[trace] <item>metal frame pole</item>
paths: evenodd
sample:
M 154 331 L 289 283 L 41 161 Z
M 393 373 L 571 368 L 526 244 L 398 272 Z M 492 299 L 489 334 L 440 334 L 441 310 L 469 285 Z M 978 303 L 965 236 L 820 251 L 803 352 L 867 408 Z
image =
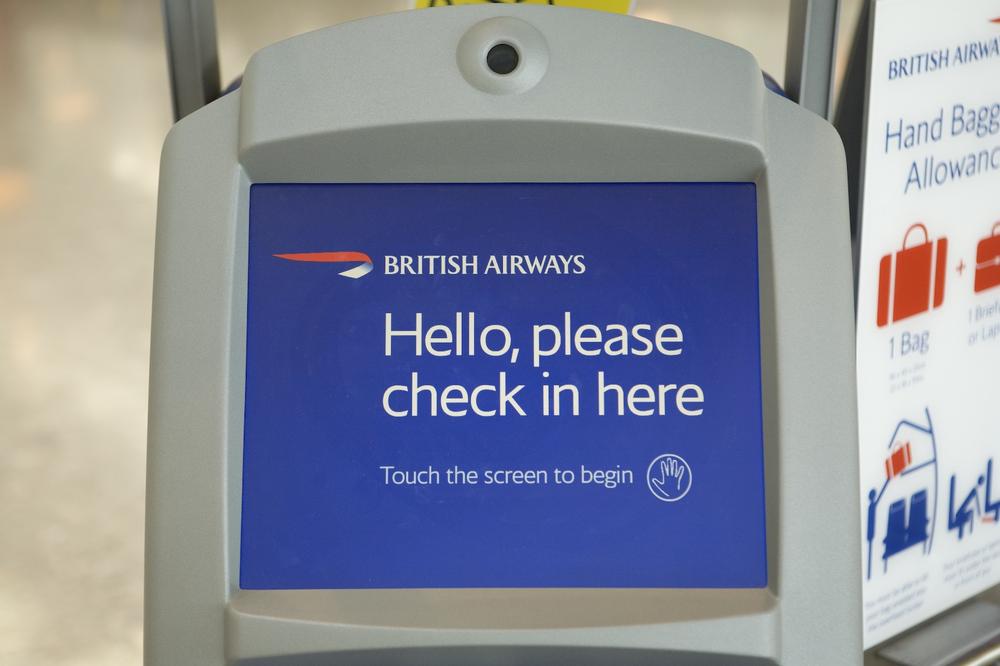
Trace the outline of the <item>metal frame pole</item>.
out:
M 843 141 L 848 168 L 848 186 L 850 198 L 851 233 L 854 246 L 855 271 L 859 260 L 860 215 L 866 101 L 867 97 L 867 78 L 870 65 L 870 52 L 869 47 L 872 25 L 872 15 L 874 2 L 866 1 L 860 13 L 852 42 L 839 96 L 833 118 L 833 122 Z
M 831 106 L 833 75 L 839 14 L 839 0 L 792 0 L 790 5 L 785 74 L 785 89 L 790 98 L 806 108 L 828 120 L 831 116 Z
M 165 35 L 174 118 L 178 120 L 217 98 L 220 93 L 220 81 L 214 5 L 214 0 L 162 0 Z

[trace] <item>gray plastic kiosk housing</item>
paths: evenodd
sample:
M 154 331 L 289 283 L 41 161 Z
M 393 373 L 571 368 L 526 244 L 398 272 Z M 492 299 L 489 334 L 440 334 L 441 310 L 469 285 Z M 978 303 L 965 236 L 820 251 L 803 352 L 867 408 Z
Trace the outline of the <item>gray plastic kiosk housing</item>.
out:
M 157 230 L 149 427 L 145 626 L 146 664 L 403 664 L 533 663 L 586 664 L 849 664 L 861 662 L 859 513 L 857 491 L 852 285 L 844 157 L 837 133 L 819 117 L 765 90 L 755 58 L 739 48 L 683 30 L 627 17 L 545 7 L 491 5 L 395 14 L 353 22 L 297 37 L 262 50 L 249 62 L 242 88 L 181 120 L 167 137 L 162 160 Z M 249 191 L 253 183 L 755 182 L 757 197 L 768 586 L 757 589 L 393 589 L 241 590 L 239 585 L 248 251 Z M 524 65 L 504 78 L 487 72 L 483 53 L 497 41 L 510 41 L 520 49 Z

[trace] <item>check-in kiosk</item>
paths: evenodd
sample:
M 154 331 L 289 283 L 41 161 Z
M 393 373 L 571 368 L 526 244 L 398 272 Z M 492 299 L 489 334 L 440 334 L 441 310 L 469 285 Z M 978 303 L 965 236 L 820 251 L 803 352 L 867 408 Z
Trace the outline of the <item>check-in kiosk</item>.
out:
M 410 12 L 348 23 L 275 44 L 252 57 L 241 88 L 181 120 L 170 132 L 163 153 L 157 234 L 148 461 L 146 655 L 147 664 L 852 664 L 862 658 L 852 282 L 844 158 L 838 135 L 822 118 L 766 90 L 756 61 L 744 50 L 687 31 L 627 17 L 558 8 L 494 5 Z

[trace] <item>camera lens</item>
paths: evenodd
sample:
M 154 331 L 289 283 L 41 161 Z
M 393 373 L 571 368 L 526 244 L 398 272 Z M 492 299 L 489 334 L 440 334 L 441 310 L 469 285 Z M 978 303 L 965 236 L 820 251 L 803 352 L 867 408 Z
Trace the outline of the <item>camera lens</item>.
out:
M 513 46 L 507 43 L 500 43 L 493 46 L 488 52 L 486 58 L 486 63 L 490 70 L 499 75 L 505 75 L 514 71 L 517 67 L 519 63 L 519 55 L 517 49 Z

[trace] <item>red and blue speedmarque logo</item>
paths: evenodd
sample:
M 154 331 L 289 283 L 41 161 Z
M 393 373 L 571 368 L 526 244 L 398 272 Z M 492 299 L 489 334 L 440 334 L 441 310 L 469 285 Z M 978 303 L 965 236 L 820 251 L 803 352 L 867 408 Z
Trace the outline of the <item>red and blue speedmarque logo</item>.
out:
M 331 251 L 327 252 L 287 253 L 272 255 L 278 258 L 298 262 L 335 263 L 358 263 L 359 265 L 340 272 L 339 275 L 353 279 L 357 279 L 366 275 L 373 270 L 373 263 L 371 258 L 365 253 L 354 251 Z

